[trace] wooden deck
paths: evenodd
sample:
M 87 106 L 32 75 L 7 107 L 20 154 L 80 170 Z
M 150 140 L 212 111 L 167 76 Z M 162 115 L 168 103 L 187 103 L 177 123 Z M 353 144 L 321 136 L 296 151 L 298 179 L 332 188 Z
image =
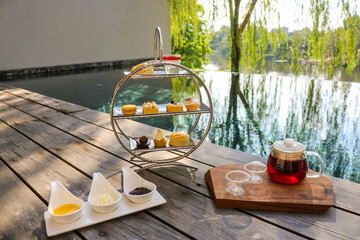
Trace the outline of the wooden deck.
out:
M 50 181 L 59 180 L 76 195 L 87 201 L 93 172 L 101 172 L 116 188 L 121 189 L 121 175 L 119 171 L 122 166 L 133 166 L 129 155 L 120 145 L 113 134 L 107 114 L 24 90 L 0 84 L 0 239 L 47 239 L 43 214 L 46 210 L 50 195 Z M 245 163 L 256 159 L 265 162 L 265 159 L 245 153 L 205 142 L 197 151 L 181 162 L 195 166 L 199 169 L 194 180 L 185 168 L 175 167 L 143 171 L 140 175 L 158 185 L 158 190 L 167 201 L 167 204 L 55 237 L 59 239 L 221 239 L 360 239 L 360 184 L 330 177 L 334 182 L 334 205 L 323 214 L 309 214 L 232 209 L 219 209 L 215 207 L 204 179 L 204 174 L 209 168 L 229 163 Z M 129 131 L 154 132 L 153 128 L 128 120 L 123 120 Z M 170 156 L 177 152 L 168 152 Z

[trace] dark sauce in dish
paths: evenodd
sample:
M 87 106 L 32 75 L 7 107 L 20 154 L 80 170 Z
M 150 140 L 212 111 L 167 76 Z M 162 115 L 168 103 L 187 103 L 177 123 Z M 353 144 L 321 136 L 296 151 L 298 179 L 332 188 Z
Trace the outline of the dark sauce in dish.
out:
M 147 188 L 143 187 L 138 187 L 128 193 L 131 195 L 143 195 L 151 192 L 151 190 Z

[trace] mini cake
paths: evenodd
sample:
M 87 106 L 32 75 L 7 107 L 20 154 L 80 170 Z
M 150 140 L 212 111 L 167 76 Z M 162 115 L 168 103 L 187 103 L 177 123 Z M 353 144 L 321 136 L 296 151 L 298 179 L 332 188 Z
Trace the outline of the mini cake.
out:
M 180 131 L 178 132 L 172 133 L 170 136 L 169 144 L 172 146 L 185 146 L 189 145 L 189 136 L 186 132 Z
M 150 103 L 149 100 L 146 104 L 145 101 L 142 105 L 143 114 L 150 114 L 159 113 L 159 108 L 157 104 L 153 101 Z
M 182 104 L 177 102 L 172 101 L 168 104 L 166 104 L 166 108 L 167 112 L 182 112 L 183 110 L 183 106 Z
M 158 129 L 155 134 L 155 136 L 153 140 L 155 145 L 155 147 L 166 147 L 167 139 L 164 135 L 164 131 L 160 129 Z
M 145 68 L 137 72 L 136 74 L 154 74 L 153 67 L 151 66 L 146 68 Z M 145 65 L 147 63 L 142 63 L 137 65 L 133 67 L 132 67 L 131 71 L 133 71 Z
M 188 112 L 189 111 L 194 111 L 198 110 L 200 106 L 200 102 L 198 102 L 198 100 L 194 98 L 190 97 L 188 98 L 186 98 L 183 103 L 185 106 Z
M 125 105 L 123 106 L 122 107 L 122 113 L 125 115 L 133 115 L 137 112 L 136 105 Z
M 150 144 L 150 142 L 146 136 L 142 136 L 136 140 L 137 146 L 137 148 L 148 148 L 148 147 Z

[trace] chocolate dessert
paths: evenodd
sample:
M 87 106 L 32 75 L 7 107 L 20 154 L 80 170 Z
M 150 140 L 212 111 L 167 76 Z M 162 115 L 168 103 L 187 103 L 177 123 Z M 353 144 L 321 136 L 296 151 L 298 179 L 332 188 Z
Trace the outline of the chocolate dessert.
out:
M 137 148 L 148 148 L 150 144 L 150 142 L 146 136 L 142 136 L 136 140 L 137 146 Z

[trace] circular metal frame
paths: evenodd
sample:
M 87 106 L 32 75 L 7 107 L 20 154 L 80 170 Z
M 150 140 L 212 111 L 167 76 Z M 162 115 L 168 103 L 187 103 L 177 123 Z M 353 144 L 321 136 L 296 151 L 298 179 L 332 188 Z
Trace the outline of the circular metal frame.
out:
M 169 62 L 163 61 L 162 47 L 162 41 L 161 32 L 158 26 L 155 31 L 155 35 L 154 44 L 155 48 L 154 55 L 155 60 L 146 62 L 144 65 L 132 71 L 127 75 L 126 75 L 120 80 L 115 88 L 110 110 L 111 125 L 117 139 L 124 149 L 130 153 L 130 154 L 144 162 L 153 163 L 149 166 L 153 167 L 158 166 L 162 166 L 179 160 L 186 157 L 192 153 L 202 144 L 206 137 L 210 129 L 213 116 L 213 106 L 211 97 L 208 89 L 202 79 L 194 72 L 190 69 L 180 64 Z M 131 150 L 128 145 L 124 143 L 120 136 L 121 134 L 129 141 L 129 136 L 122 130 L 116 118 L 114 118 L 114 112 L 115 102 L 118 94 L 124 83 L 134 76 L 140 71 L 145 68 L 150 67 L 163 67 L 167 66 L 172 66 L 186 71 L 189 73 L 187 77 L 191 78 L 197 89 L 198 95 L 199 93 L 200 102 L 202 102 L 202 96 L 200 88 L 198 82 L 200 82 L 206 93 L 208 99 L 210 111 L 210 115 L 208 124 L 205 132 L 201 140 L 192 148 L 188 152 L 184 152 L 183 154 L 176 157 L 157 160 L 152 159 L 141 156 L 141 154 L 153 152 L 152 150 L 146 151 L 139 154 Z M 157 78 L 161 77 L 164 78 L 177 77 L 184 77 L 184 74 L 169 74 L 172 76 L 168 76 L 164 74 L 160 76 L 153 76 L 153 78 Z M 198 123 L 202 113 L 198 113 L 198 115 L 192 127 L 189 132 L 189 134 L 194 130 Z M 157 60 L 157 43 L 159 43 L 159 55 L 159 60 Z M 150 77 L 145 75 L 147 79 Z M 168 151 L 165 148 L 164 151 Z

